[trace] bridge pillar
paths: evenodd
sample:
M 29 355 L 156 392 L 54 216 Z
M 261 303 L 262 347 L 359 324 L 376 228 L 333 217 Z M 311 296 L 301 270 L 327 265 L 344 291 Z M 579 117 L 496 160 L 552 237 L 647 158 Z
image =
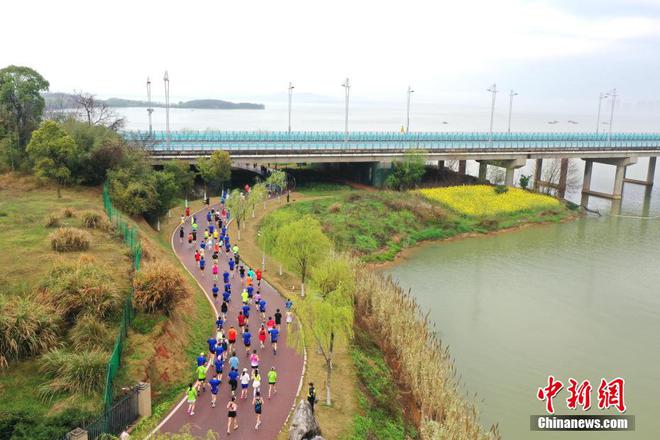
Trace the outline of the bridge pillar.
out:
M 534 171 L 533 190 L 538 191 L 540 187 L 539 182 L 541 181 L 542 177 L 542 173 L 543 159 L 536 159 L 535 169 Z
M 437 163 L 438 170 L 441 172 L 444 170 L 445 165 L 445 161 L 443 160 L 438 160 Z
M 485 176 L 487 169 L 487 165 L 497 166 L 498 167 L 505 168 L 505 185 L 509 186 L 513 186 L 514 174 L 515 169 L 525 166 L 526 162 L 526 158 L 521 158 L 506 160 L 496 160 L 492 161 L 484 160 L 479 161 L 480 165 L 479 168 L 479 178 L 482 178 L 482 172 Z
M 624 178 L 626 167 L 637 162 L 637 157 L 629 157 L 625 158 L 599 159 L 585 159 L 585 180 L 583 183 L 583 204 L 584 206 L 586 201 L 585 197 L 590 195 L 604 198 L 615 199 L 621 199 L 623 190 Z M 616 166 L 613 189 L 611 194 L 592 191 L 590 188 L 591 172 L 591 163 L 596 162 Z
M 486 180 L 487 176 L 487 169 L 488 163 L 485 161 L 479 161 L 479 171 L 478 178 L 481 180 Z
M 647 186 L 653 186 L 654 181 L 654 177 L 656 165 L 656 157 L 649 157 L 647 172 L 647 176 L 645 180 L 630 179 L 626 177 L 624 172 L 624 183 L 630 183 L 642 185 Z
M 383 187 L 387 178 L 391 172 L 392 164 L 391 162 L 377 162 L 372 165 L 371 180 L 371 184 L 376 187 Z
M 565 158 L 560 160 L 560 172 L 558 186 L 557 195 L 559 199 L 564 199 L 566 191 L 567 183 L 567 175 L 568 171 L 569 159 Z
M 591 181 L 592 176 L 593 162 L 592 160 L 586 159 L 585 162 L 581 201 L 581 206 L 587 207 Z
M 461 174 L 465 175 L 466 173 L 466 160 L 459 160 L 458 171 L 459 174 Z

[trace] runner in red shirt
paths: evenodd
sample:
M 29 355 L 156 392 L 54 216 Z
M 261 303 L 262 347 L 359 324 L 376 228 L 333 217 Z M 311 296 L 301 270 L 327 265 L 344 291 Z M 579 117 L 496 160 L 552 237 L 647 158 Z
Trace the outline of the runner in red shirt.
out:
M 232 326 L 231 326 L 227 333 L 227 336 L 229 344 L 229 351 L 232 351 L 237 338 L 237 330 Z
M 267 337 L 267 332 L 265 328 L 263 323 L 262 323 L 258 334 L 258 338 L 260 342 L 260 347 L 263 348 L 265 347 L 266 335 Z
M 259 287 L 261 282 L 262 277 L 262 273 L 261 269 L 257 269 L 256 273 L 256 277 L 258 284 Z
M 185 216 L 188 217 L 190 216 L 190 207 L 186 207 L 185 210 Z
M 274 320 L 270 315 L 266 324 L 266 325 L 268 329 L 269 330 L 276 327 L 274 326 L 276 325 Z
M 237 318 L 239 327 L 242 330 L 245 324 L 245 316 L 244 316 L 242 311 L 239 311 L 239 314 Z
M 197 263 L 198 266 L 199 264 L 199 262 L 201 258 L 201 255 L 199 251 L 196 251 L 195 254 L 195 259 Z

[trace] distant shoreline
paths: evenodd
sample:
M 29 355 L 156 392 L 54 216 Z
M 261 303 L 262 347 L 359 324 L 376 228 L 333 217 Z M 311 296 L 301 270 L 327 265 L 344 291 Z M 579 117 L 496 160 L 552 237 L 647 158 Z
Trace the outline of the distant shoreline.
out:
M 261 110 L 265 110 L 265 105 L 260 103 L 253 103 L 241 102 L 237 103 L 216 99 L 196 99 L 198 100 L 181 101 L 177 103 L 170 104 L 170 108 L 191 109 L 212 109 L 231 110 L 240 109 Z M 73 94 L 63 93 L 44 93 L 47 109 L 74 109 L 79 107 Z M 145 101 L 133 100 L 117 98 L 110 98 L 105 100 L 98 99 L 99 104 L 104 104 L 108 107 L 115 108 L 164 108 L 166 104 L 158 102 L 149 103 Z

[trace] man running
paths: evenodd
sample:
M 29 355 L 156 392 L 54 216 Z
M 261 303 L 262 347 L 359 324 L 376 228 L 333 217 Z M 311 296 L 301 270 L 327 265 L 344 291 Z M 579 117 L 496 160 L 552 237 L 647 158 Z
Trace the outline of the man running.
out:
M 236 329 L 232 326 L 231 326 L 227 332 L 227 336 L 229 344 L 229 349 L 233 351 L 234 345 L 236 341 L 238 333 Z
M 212 289 L 212 294 L 215 302 L 217 303 L 218 294 L 219 290 L 216 283 L 214 283 Z
M 279 308 L 277 310 L 276 308 L 276 313 L 274 315 L 275 321 L 275 325 L 278 330 L 280 330 L 282 315 Z
M 212 393 L 211 402 L 211 408 L 215 408 L 217 396 L 221 382 L 221 381 L 218 375 L 216 373 L 216 376 L 212 378 L 209 382 L 209 384 L 211 387 L 211 395 Z
M 272 398 L 271 397 L 271 391 L 274 395 L 277 391 L 276 387 L 277 377 L 277 372 L 274 366 L 273 366 L 268 373 L 268 381 L 269 385 L 268 392 L 268 399 Z
M 185 235 L 183 226 L 182 226 L 180 227 L 179 228 L 179 233 L 180 241 L 181 245 L 183 243 L 184 235 Z
M 276 327 L 272 327 L 270 331 L 271 340 L 271 344 L 273 348 L 273 354 L 277 356 L 277 343 L 279 335 L 279 331 Z
M 248 326 L 245 326 L 245 331 L 242 336 L 244 345 L 246 350 L 246 356 L 249 356 L 250 352 L 251 340 L 251 334 Z
M 205 391 L 205 383 L 207 370 L 207 366 L 205 365 L 201 365 L 196 368 L 197 373 L 198 385 L 199 387 L 200 385 L 203 392 Z
M 316 402 L 316 392 L 314 386 L 315 385 L 311 382 L 310 381 L 307 396 L 307 400 L 309 403 L 311 407 L 312 411 L 312 414 L 314 411 L 314 406 Z
M 238 383 L 239 373 L 237 369 L 232 368 L 228 374 L 228 382 L 231 388 L 232 397 L 233 395 L 234 397 L 238 386 Z

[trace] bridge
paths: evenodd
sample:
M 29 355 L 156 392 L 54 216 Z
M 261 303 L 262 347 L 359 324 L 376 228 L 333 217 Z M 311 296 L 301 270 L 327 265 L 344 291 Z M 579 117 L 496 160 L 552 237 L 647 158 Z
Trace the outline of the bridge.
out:
M 541 180 L 542 159 L 562 159 L 559 183 L 560 196 L 565 187 L 568 159 L 578 158 L 586 161 L 583 189 L 584 194 L 617 199 L 621 197 L 624 182 L 652 186 L 655 168 L 656 156 L 660 155 L 660 133 L 523 133 L 451 132 L 414 132 L 410 133 L 388 132 L 288 132 L 264 131 L 155 131 L 151 133 L 142 131 L 127 131 L 122 133 L 127 141 L 141 142 L 149 149 L 154 161 L 177 159 L 191 161 L 208 156 L 215 150 L 226 150 L 234 161 L 253 164 L 297 163 L 371 163 L 370 179 L 374 183 L 381 183 L 393 161 L 400 160 L 407 151 L 422 150 L 428 161 L 437 161 L 440 168 L 446 160 L 459 160 L 459 172 L 465 172 L 465 160 L 479 161 L 479 177 L 485 179 L 488 165 L 506 169 L 505 184 L 513 185 L 513 171 L 525 165 L 528 159 L 536 160 L 535 187 L 552 184 Z M 611 194 L 597 193 L 590 190 L 591 171 L 594 161 L 616 166 L 614 187 Z M 638 157 L 650 157 L 646 181 L 626 179 L 625 170 L 628 165 L 636 163 Z

